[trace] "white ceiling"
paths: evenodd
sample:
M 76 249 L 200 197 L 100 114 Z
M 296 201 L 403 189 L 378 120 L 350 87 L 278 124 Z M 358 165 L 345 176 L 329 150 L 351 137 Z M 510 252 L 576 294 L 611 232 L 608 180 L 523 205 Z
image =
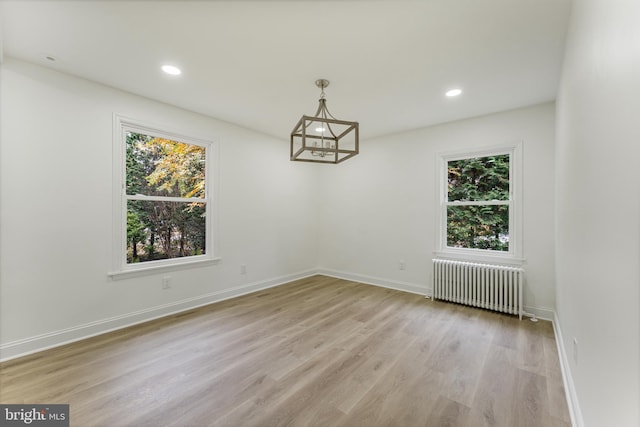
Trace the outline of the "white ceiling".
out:
M 22 59 L 270 134 L 285 140 L 302 114 L 314 114 L 320 90 L 313 83 L 319 77 L 332 81 L 326 92 L 328 109 L 339 119 L 360 121 L 361 137 L 366 138 L 548 101 L 555 99 L 571 0 L 421 0 L 157 1 L 1 1 L 0 7 L 4 56 Z M 169 77 L 159 70 L 167 62 L 178 66 L 184 71 L 180 77 Z M 463 96 L 447 99 L 443 93 L 451 87 L 464 88 Z M 57 59 L 54 63 L 46 59 L 47 54 Z

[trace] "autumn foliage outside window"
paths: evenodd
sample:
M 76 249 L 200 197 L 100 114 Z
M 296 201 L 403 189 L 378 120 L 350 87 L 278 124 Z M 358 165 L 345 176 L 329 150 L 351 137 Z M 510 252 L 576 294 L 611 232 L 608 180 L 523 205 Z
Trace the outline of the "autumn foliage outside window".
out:
M 127 130 L 126 137 L 126 256 L 127 264 L 200 255 L 206 254 L 207 207 L 208 203 L 205 186 L 206 178 L 206 147 L 152 136 Z

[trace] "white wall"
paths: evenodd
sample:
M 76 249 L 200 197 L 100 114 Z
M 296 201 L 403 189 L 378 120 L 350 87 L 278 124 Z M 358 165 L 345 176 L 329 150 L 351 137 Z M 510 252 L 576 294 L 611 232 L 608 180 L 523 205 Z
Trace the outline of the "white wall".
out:
M 592 427 L 606 426 L 633 427 L 640 425 L 640 231 L 640 47 L 640 3 L 636 0 L 584 0 L 575 2 L 568 36 L 562 80 L 558 95 L 556 217 L 557 312 L 569 369 L 573 383 L 570 391 L 576 407 L 578 400 L 577 424 Z M 573 338 L 578 342 L 577 358 L 573 353 Z
M 437 199 L 438 178 L 436 170 L 436 159 L 439 153 L 464 149 L 472 150 L 522 141 L 524 154 L 523 200 L 524 220 L 524 252 L 527 282 L 525 298 L 527 309 L 550 319 L 555 302 L 554 273 L 554 103 L 547 104 L 455 122 L 365 141 L 361 145 L 361 155 L 325 172 L 322 177 L 326 190 L 323 195 L 319 264 L 322 269 L 344 276 L 424 293 L 430 288 L 431 260 L 436 249 Z M 406 270 L 399 270 L 399 260 L 406 261 Z
M 317 260 L 317 197 L 308 191 L 307 183 L 316 180 L 318 168 L 288 161 L 288 140 L 279 140 L 206 117 L 6 57 L 1 69 L 0 100 L 1 113 L 0 246 L 0 357 L 4 358 L 110 328 L 298 277 L 315 268 Z M 113 112 L 154 124 L 161 124 L 185 134 L 212 140 L 220 143 L 219 252 L 222 260 L 218 265 L 117 281 L 108 280 L 107 273 L 111 270 L 112 130 Z M 172 289 L 161 291 L 161 276 L 172 276 Z M 247 275 L 240 275 L 240 264 L 247 265 Z
M 362 142 L 362 154 L 338 166 L 302 164 L 287 160 L 288 143 L 223 122 L 9 58 L 2 65 L 0 77 L 1 136 L 0 249 L 0 359 L 33 350 L 295 278 L 316 270 L 347 275 L 360 280 L 426 293 L 435 242 L 436 210 L 436 155 L 443 151 L 491 146 L 524 141 L 524 254 L 527 260 L 527 309 L 548 316 L 554 306 L 553 237 L 553 103 L 413 131 Z M 108 280 L 107 272 L 111 270 L 112 113 L 167 126 L 187 134 L 213 140 L 220 144 L 219 246 L 222 260 L 218 265 L 117 281 Z M 174 284 L 170 290 L 161 291 L 160 278 L 169 274 Z M 327 183 L 310 193 L 308 183 Z M 247 265 L 248 275 L 240 275 L 240 264 Z M 406 261 L 406 271 L 397 269 L 400 259 Z

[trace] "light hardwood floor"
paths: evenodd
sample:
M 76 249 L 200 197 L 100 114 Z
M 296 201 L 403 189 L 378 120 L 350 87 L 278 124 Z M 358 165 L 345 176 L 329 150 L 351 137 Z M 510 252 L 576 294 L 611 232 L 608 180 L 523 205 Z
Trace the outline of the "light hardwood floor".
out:
M 71 425 L 78 426 L 427 426 L 570 426 L 553 329 L 549 322 L 520 321 L 515 317 L 426 299 L 417 295 L 321 276 L 316 276 L 0 364 L 0 403 L 70 403 Z

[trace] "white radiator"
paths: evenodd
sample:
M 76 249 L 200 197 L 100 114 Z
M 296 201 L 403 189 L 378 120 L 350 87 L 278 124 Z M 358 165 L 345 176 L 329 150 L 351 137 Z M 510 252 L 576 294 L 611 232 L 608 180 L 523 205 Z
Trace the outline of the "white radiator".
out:
M 438 299 L 511 314 L 517 314 L 522 320 L 523 310 L 523 276 L 525 271 L 521 268 L 439 259 L 433 259 L 433 290 L 432 299 Z

